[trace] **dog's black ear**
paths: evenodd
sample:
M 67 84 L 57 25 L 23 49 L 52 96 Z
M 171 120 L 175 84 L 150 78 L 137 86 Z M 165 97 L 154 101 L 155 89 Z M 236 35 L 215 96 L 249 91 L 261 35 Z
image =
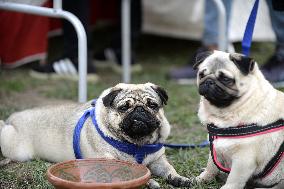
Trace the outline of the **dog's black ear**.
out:
M 205 51 L 198 53 L 195 55 L 194 54 L 193 61 L 193 69 L 194 69 L 196 70 L 201 63 L 208 57 L 213 54 L 213 51 Z
M 237 53 L 231 53 L 229 56 L 230 60 L 233 62 L 244 75 L 247 75 L 253 70 L 255 63 L 254 59 L 251 58 Z
M 162 88 L 158 86 L 151 86 L 152 89 L 157 93 L 161 100 L 164 105 L 167 105 L 168 97 L 167 92 Z
M 102 98 L 103 103 L 105 107 L 111 107 L 113 102 L 115 98 L 118 94 L 118 93 L 122 91 L 122 89 L 115 89 L 117 90 L 112 90 L 109 94 Z

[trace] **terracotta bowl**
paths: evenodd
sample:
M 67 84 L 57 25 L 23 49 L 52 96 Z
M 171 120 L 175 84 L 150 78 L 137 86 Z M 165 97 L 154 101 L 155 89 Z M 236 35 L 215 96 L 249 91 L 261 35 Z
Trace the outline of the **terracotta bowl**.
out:
M 58 189 L 93 189 L 98 188 L 102 189 L 107 188 L 123 189 L 130 188 L 139 188 L 146 184 L 150 177 L 150 171 L 146 166 L 118 160 L 110 159 L 82 159 L 80 160 L 74 160 L 58 163 L 48 168 L 47 174 L 49 182 L 54 185 Z

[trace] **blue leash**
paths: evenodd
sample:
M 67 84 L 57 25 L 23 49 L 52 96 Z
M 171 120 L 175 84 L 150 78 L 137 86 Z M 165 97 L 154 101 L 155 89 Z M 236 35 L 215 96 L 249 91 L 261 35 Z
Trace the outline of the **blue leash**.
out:
M 83 127 L 86 120 L 90 117 L 91 117 L 94 126 L 101 137 L 108 143 L 118 150 L 133 156 L 136 159 L 137 163 L 142 163 L 145 157 L 149 154 L 155 153 L 165 146 L 166 147 L 177 149 L 183 149 L 190 148 L 192 149 L 197 147 L 204 148 L 202 147 L 206 147 L 210 144 L 207 140 L 198 145 L 192 144 L 164 144 L 160 143 L 154 144 L 149 144 L 141 146 L 138 146 L 127 142 L 119 141 L 105 135 L 104 134 L 100 129 L 97 123 L 96 117 L 95 114 L 95 107 L 93 107 L 86 110 L 77 123 L 77 124 L 74 129 L 73 138 L 73 148 L 76 159 L 83 159 L 83 157 L 81 153 L 80 143 L 80 139 L 81 131 Z M 95 100 L 92 104 L 93 105 L 95 104 Z
M 164 144 L 165 147 L 176 149 L 187 149 L 190 148 L 188 149 L 202 148 L 210 146 L 208 145 L 210 144 L 208 140 L 203 141 L 202 143 L 198 144 Z
M 250 50 L 252 39 L 255 23 L 258 10 L 259 2 L 259 0 L 256 0 L 253 7 L 248 20 L 244 34 L 242 42 L 242 53 L 247 56 L 249 55 L 250 51 Z

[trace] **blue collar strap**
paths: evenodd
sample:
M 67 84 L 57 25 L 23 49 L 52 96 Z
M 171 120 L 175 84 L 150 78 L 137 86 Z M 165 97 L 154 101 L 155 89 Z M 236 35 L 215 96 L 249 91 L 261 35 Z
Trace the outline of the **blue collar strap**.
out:
M 250 14 L 246 27 L 242 42 L 242 53 L 247 56 L 249 55 L 250 51 L 250 50 L 252 39 L 255 23 L 256 18 L 258 10 L 259 0 L 256 0 L 254 4 L 253 8 Z
M 136 159 L 137 163 L 141 164 L 146 156 L 150 154 L 154 153 L 158 151 L 163 147 L 162 143 L 153 144 L 149 144 L 141 146 L 140 146 L 126 142 L 119 141 L 107 136 L 105 136 L 98 126 L 95 114 L 95 107 L 93 107 L 87 110 L 86 110 L 82 117 L 79 120 L 74 130 L 73 139 L 73 146 L 74 152 L 76 159 L 81 159 L 83 158 L 81 153 L 80 146 L 80 134 L 85 122 L 89 116 L 92 118 L 92 121 L 96 129 L 99 134 L 105 141 L 118 150 L 133 156 Z

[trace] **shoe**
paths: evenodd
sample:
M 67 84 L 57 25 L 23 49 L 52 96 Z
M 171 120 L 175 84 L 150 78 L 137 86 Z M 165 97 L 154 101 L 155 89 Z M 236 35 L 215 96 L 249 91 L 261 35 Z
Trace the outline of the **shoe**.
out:
M 30 76 L 39 79 L 65 79 L 74 81 L 78 81 L 79 80 L 78 69 L 78 65 L 76 60 L 71 61 L 71 59 L 67 58 L 62 58 L 64 59 L 59 59 L 55 61 L 51 64 L 42 64 L 38 65 L 31 70 L 30 72 Z M 99 78 L 95 71 L 94 67 L 88 65 L 87 70 L 88 72 L 87 77 L 87 81 L 94 82 L 98 82 Z
M 101 52 L 96 54 L 94 58 L 94 63 L 96 67 L 96 68 L 101 69 L 111 68 L 114 72 L 121 73 L 123 72 L 122 59 L 122 55 L 121 50 L 116 50 L 111 48 L 107 48 Z M 142 71 L 142 66 L 139 64 L 135 63 L 133 56 L 131 59 L 131 72 L 133 73 L 137 73 Z
M 277 88 L 280 87 L 284 87 L 284 59 L 276 55 L 272 55 L 268 60 L 261 68 L 261 70 L 263 74 L 268 81 L 272 83 L 273 86 Z
M 207 47 L 199 47 L 192 57 L 188 65 L 180 68 L 175 68 L 169 71 L 168 75 L 167 73 L 167 78 L 175 81 L 179 84 L 187 84 L 191 85 L 196 84 L 196 82 L 197 70 L 194 70 L 192 65 L 194 64 L 195 58 L 197 54 L 203 52 L 208 51 L 211 49 Z

